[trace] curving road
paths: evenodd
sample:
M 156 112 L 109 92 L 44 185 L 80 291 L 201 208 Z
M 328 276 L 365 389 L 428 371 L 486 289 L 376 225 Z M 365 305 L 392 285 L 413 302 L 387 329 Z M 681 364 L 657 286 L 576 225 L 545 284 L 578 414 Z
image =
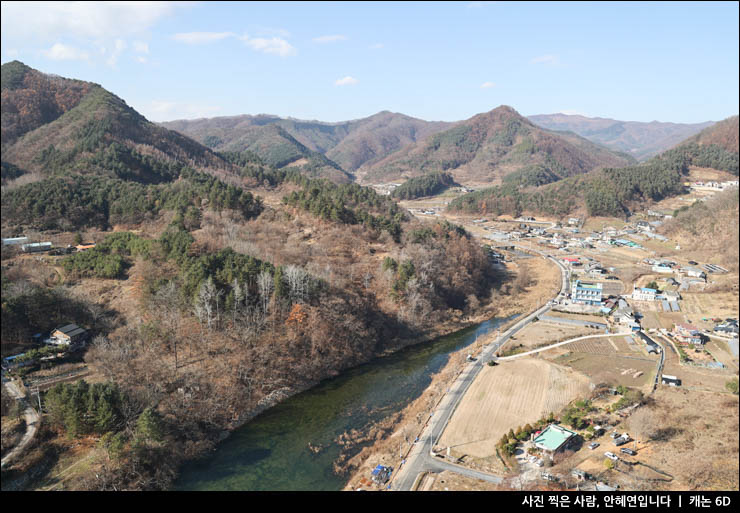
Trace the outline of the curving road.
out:
M 420 473 L 428 471 L 437 472 L 446 470 L 495 483 L 501 483 L 502 477 L 465 468 L 445 461 L 433 453 L 434 442 L 438 439 L 468 388 L 487 361 L 493 358 L 496 351 L 513 335 L 525 327 L 537 317 L 549 311 L 551 305 L 544 305 L 520 320 L 483 349 L 476 361 L 468 363 L 430 416 L 417 443 L 413 446 L 404 463 L 395 475 L 390 484 L 392 490 L 408 491 L 412 489 Z M 569 270 L 555 258 L 540 251 L 513 244 L 520 249 L 536 253 L 555 263 L 561 271 L 562 278 L 561 293 L 567 293 L 569 286 Z
M 37 412 L 29 405 L 24 396 L 17 387 L 15 383 L 11 381 L 3 382 L 3 386 L 6 386 L 10 394 L 17 400 L 21 402 L 25 406 L 24 415 L 26 423 L 26 432 L 17 446 L 12 449 L 6 456 L 2 458 L 0 466 L 4 467 L 12 460 L 21 453 L 24 449 L 31 441 L 35 435 L 40 418 Z

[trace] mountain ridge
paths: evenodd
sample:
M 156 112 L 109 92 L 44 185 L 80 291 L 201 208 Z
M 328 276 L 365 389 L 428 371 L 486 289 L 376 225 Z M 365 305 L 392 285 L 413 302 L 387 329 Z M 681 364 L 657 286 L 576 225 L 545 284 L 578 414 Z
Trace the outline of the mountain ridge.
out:
M 559 113 L 527 116 L 532 121 L 543 128 L 559 131 L 570 131 L 590 140 L 601 144 L 615 151 L 621 151 L 631 155 L 640 161 L 645 160 L 673 147 L 685 139 L 714 124 L 712 121 L 691 124 L 654 121 L 648 122 L 624 121 L 608 118 Z

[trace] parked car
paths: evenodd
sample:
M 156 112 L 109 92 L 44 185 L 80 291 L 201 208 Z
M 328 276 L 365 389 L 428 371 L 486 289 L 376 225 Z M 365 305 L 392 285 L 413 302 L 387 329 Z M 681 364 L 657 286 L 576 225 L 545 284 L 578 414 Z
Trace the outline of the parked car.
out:
M 612 433 L 610 434 L 612 435 L 610 435 L 612 439 L 617 439 L 620 435 L 616 431 Z
M 588 445 L 589 449 L 593 450 L 601 445 L 597 442 L 592 442 L 589 446 Z
M 629 442 L 630 441 L 629 437 L 627 437 L 621 436 L 615 440 L 615 446 L 620 446 L 625 444 Z
M 611 452 L 608 451 L 603 454 L 612 461 L 616 461 L 619 459 L 618 456 Z
M 699 264 L 695 261 L 692 260 L 688 261 L 689 265 L 697 265 Z
M 635 456 L 637 453 L 637 452 L 631 449 L 627 448 L 621 448 L 620 451 L 621 452 L 625 454 L 627 454 L 631 456 Z

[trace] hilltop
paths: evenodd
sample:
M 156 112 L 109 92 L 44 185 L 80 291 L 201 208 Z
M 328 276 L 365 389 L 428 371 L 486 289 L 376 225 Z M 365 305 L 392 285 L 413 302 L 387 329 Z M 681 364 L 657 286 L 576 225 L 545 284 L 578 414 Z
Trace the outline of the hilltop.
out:
M 226 175 L 234 169 L 231 164 L 208 148 L 176 132 L 166 129 L 148 121 L 120 98 L 96 84 L 41 73 L 17 61 L 2 65 L 2 127 L 3 171 L 14 165 L 14 174 L 32 173 L 34 179 L 55 175 L 89 173 L 111 175 L 146 183 L 155 183 L 174 179 L 173 171 L 165 169 L 172 165 L 187 165 L 197 170 L 216 175 Z
M 449 171 L 460 183 L 500 183 L 502 179 L 517 172 L 521 179 L 529 183 L 548 183 L 570 176 L 585 173 L 599 167 L 608 166 L 618 167 L 634 163 L 634 159 L 626 155 L 617 154 L 574 134 L 560 134 L 540 128 L 508 106 L 501 106 L 489 112 L 479 114 L 452 127 L 406 147 L 375 163 L 363 166 L 357 173 L 365 182 L 375 183 L 414 177 L 430 172 Z
M 738 121 L 738 115 L 726 119 L 706 128 L 694 136 L 681 143 L 680 146 L 692 143 L 695 143 L 701 146 L 708 146 L 715 145 L 729 152 L 738 153 L 739 149 L 739 144 L 738 140 L 740 131 L 740 127 Z
M 688 124 L 660 122 L 656 121 L 648 122 L 622 121 L 613 119 L 556 113 L 552 114 L 528 116 L 528 119 L 537 125 L 549 130 L 572 132 L 591 141 L 603 145 L 612 150 L 626 153 L 641 161 L 659 154 L 673 147 L 680 142 L 714 123 L 710 121 L 702 123 Z

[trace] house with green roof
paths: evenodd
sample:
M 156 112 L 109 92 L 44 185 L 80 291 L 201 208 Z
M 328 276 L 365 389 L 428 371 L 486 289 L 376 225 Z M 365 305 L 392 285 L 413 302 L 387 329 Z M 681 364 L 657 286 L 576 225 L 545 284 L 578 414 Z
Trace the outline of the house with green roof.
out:
M 575 441 L 578 434 L 568 429 L 556 424 L 550 424 L 532 440 L 535 446 L 551 456 L 557 452 L 563 450 L 571 445 Z

